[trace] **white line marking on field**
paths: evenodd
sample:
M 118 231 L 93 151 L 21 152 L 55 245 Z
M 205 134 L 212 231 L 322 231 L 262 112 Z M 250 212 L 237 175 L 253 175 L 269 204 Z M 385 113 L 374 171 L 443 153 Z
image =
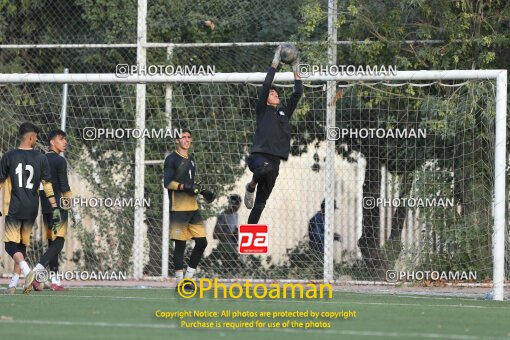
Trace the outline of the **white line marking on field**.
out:
M 342 335 L 359 336 L 387 337 L 414 338 L 443 339 L 472 340 L 481 339 L 480 337 L 467 335 L 457 334 L 420 333 L 408 333 L 392 332 L 370 331 L 342 330 L 320 329 L 315 330 L 293 329 L 284 329 L 280 328 L 268 329 L 249 329 L 245 328 L 244 330 L 270 331 L 291 333 L 295 333 L 328 334 Z M 148 324 L 126 323 L 89 322 L 65 321 L 37 320 L 0 320 L 0 324 L 25 324 L 64 326 L 78 326 L 99 327 L 122 328 L 138 328 L 161 329 L 179 329 L 179 326 L 175 324 Z M 484 339 L 506 339 L 502 337 L 484 337 Z M 240 331 L 238 330 L 228 330 L 222 329 L 220 331 Z M 220 329 L 213 329 L 213 331 L 219 331 Z
M 102 327 L 132 328 L 142 328 L 165 329 L 175 329 L 180 327 L 175 324 L 148 324 L 126 323 L 114 323 L 102 322 L 62 321 L 40 320 L 0 320 L 0 324 L 4 323 L 21 324 L 53 325 L 56 326 L 79 326 Z
M 365 302 L 355 301 L 335 300 L 331 301 L 313 300 L 313 304 L 326 304 L 359 305 L 371 305 L 394 306 L 400 306 L 426 308 L 453 308 L 494 309 L 510 309 L 510 305 L 490 306 L 469 305 L 461 304 L 456 305 L 448 304 L 430 304 L 408 303 L 375 302 Z M 93 298 L 125 300 L 155 300 L 159 301 L 172 300 L 183 300 L 179 297 L 148 297 L 126 296 L 93 295 L 75 295 L 53 294 L 46 294 L 42 295 L 37 293 L 33 293 L 32 296 L 37 296 L 37 298 L 49 297 L 54 298 Z M 248 302 L 271 303 L 302 303 L 309 304 L 311 301 L 289 299 L 271 300 L 245 299 L 225 299 L 221 298 L 215 299 L 200 300 L 206 302 L 220 302 L 225 301 Z

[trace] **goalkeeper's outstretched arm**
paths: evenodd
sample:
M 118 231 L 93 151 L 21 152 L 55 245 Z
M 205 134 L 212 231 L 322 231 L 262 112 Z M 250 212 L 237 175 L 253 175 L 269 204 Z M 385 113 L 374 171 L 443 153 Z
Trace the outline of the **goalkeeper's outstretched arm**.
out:
M 272 83 L 274 79 L 276 71 L 280 63 L 281 59 L 280 55 L 281 47 L 279 45 L 275 52 L 275 54 L 272 63 L 267 73 L 261 89 L 256 107 L 257 114 L 264 114 L 267 104 L 267 102 Z
M 287 112 L 289 119 L 290 119 L 296 108 L 299 101 L 303 94 L 303 90 L 302 81 L 299 79 L 295 79 L 294 84 L 294 89 L 291 95 L 286 104 Z
M 256 113 L 258 114 L 262 114 L 264 113 L 267 106 L 267 102 L 272 83 L 275 76 L 276 70 L 272 65 L 268 70 L 266 77 L 262 86 L 262 88 L 259 93 L 259 96 L 256 107 Z
M 294 89 L 289 99 L 286 104 L 287 112 L 290 118 L 294 112 L 301 97 L 303 93 L 303 87 L 300 75 L 299 74 L 299 57 L 297 57 L 291 65 L 293 70 L 294 76 Z

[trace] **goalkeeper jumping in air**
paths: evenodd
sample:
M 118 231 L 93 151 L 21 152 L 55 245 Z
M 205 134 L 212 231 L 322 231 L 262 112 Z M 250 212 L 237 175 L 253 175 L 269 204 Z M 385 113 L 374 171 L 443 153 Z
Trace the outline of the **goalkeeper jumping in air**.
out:
M 281 45 L 276 50 L 272 64 L 268 71 L 262 87 L 256 107 L 256 129 L 250 155 L 247 159 L 248 168 L 253 172 L 252 180 L 247 184 L 244 199 L 245 206 L 252 210 L 248 219 L 248 224 L 257 224 L 267 201 L 275 184 L 279 171 L 280 160 L 287 160 L 290 152 L 290 120 L 303 93 L 303 89 L 298 70 L 298 57 L 291 64 L 294 74 L 294 91 L 284 106 L 280 106 L 279 92 L 271 85 L 281 60 Z M 255 188 L 257 191 L 255 196 Z
M 213 192 L 206 190 L 202 190 L 199 184 L 195 182 L 196 163 L 193 156 L 189 152 L 192 142 L 192 137 L 190 129 L 184 128 L 182 131 L 181 136 L 176 138 L 176 150 L 168 155 L 165 159 L 164 166 L 164 185 L 168 190 L 170 206 L 170 238 L 175 242 L 174 253 L 174 261 L 177 289 L 180 281 L 184 278 L 193 278 L 195 272 L 205 250 L 207 245 L 205 226 L 199 211 L 199 208 L 196 196 L 201 193 L 207 203 L 211 203 L 215 197 Z M 184 275 L 184 255 L 187 241 L 192 239 L 196 242 L 191 254 L 185 276 Z M 183 288 L 190 289 L 186 284 Z

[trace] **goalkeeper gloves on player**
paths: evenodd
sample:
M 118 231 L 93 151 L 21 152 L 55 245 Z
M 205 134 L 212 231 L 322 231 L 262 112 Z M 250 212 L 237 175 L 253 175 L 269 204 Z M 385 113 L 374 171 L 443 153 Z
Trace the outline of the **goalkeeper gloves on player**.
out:
M 207 203 L 211 203 L 215 200 L 216 196 L 215 195 L 212 191 L 206 190 L 202 190 L 200 193 L 203 197 L 206 202 Z
M 282 48 L 280 44 L 275 51 L 275 52 L 272 63 L 272 67 L 276 68 L 274 69 L 278 68 L 279 65 L 281 61 L 281 55 L 280 57 L 281 48 Z
M 59 228 L 62 223 L 62 219 L 60 211 L 61 210 L 57 207 L 58 208 L 53 208 L 52 214 L 52 218 L 51 220 L 53 231 L 55 234 L 57 233 Z
M 193 195 L 198 195 L 201 191 L 201 187 L 200 183 L 184 183 L 182 189 L 183 191 Z
M 198 195 L 198 194 L 202 195 L 207 203 L 211 203 L 215 200 L 216 196 L 215 195 L 212 191 L 208 190 L 202 190 L 202 186 L 201 186 L 200 182 L 196 183 L 184 183 L 182 189 L 183 191 L 193 195 Z

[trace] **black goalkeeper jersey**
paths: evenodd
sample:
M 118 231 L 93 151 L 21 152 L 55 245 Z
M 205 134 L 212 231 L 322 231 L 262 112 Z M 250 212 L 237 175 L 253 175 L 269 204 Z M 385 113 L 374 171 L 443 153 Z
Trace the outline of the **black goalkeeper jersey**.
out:
M 195 161 L 191 153 L 188 158 L 184 158 L 176 152 L 173 152 L 165 158 L 164 169 L 164 184 L 167 189 L 171 181 L 188 185 L 194 183 L 196 167 Z M 168 193 L 170 202 L 170 211 L 194 211 L 198 210 L 198 204 L 195 196 L 189 193 L 182 191 L 168 189 Z
M 6 152 L 0 161 L 0 182 L 5 183 L 6 187 L 6 192 L 5 203 L 8 203 L 7 215 L 16 219 L 35 219 L 38 213 L 39 203 L 39 197 L 38 192 L 41 181 L 50 181 L 51 177 L 48 161 L 44 155 L 37 151 L 24 149 L 17 149 Z
M 70 187 L 68 182 L 67 169 L 67 163 L 65 158 L 54 152 L 48 152 L 45 156 L 48 160 L 51 176 L 51 181 L 57 205 L 62 209 L 60 199 L 63 193 L 70 191 Z M 51 213 L 52 209 L 50 204 L 43 191 L 41 190 L 40 194 L 41 198 L 41 205 L 43 213 Z
M 274 156 L 287 161 L 290 151 L 291 132 L 290 129 L 290 120 L 303 93 L 303 89 L 301 80 L 295 80 L 294 85 L 294 90 L 285 105 L 274 108 L 274 107 L 267 105 L 267 101 L 269 94 L 271 85 L 275 76 L 276 68 L 270 67 L 268 71 L 262 87 L 256 107 L 256 130 L 253 139 L 253 144 L 251 149 L 251 153 L 262 153 Z

